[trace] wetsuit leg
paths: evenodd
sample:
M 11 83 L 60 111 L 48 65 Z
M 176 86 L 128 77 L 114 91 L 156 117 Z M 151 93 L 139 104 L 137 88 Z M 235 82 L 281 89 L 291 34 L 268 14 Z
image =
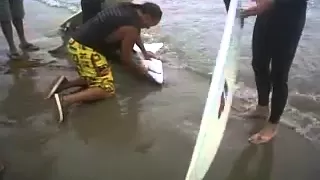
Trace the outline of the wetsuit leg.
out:
M 272 48 L 271 80 L 273 89 L 271 105 L 271 113 L 269 121 L 274 124 L 278 123 L 286 105 L 288 96 L 288 86 L 287 84 L 289 72 L 292 64 L 301 35 L 304 28 L 306 17 L 306 13 L 307 3 L 303 2 L 297 5 L 292 5 L 290 6 L 286 5 L 275 7 L 274 14 L 272 17 L 271 31 L 272 37 L 271 36 L 273 50 Z
M 227 11 L 228 11 L 231 0 L 224 0 L 224 3 Z
M 269 96 L 271 87 L 270 72 L 270 63 L 271 59 L 270 50 L 269 43 L 270 45 L 269 39 L 268 24 L 269 18 L 269 14 L 265 13 L 257 17 L 254 27 L 252 41 L 252 65 L 254 73 L 258 96 L 258 105 L 263 106 L 268 106 L 269 102 Z

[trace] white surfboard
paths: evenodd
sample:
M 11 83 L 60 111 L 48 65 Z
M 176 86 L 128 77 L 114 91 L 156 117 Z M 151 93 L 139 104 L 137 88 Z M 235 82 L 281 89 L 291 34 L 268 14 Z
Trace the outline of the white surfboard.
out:
M 152 59 L 150 60 L 141 60 L 144 65 L 144 66 L 148 68 L 148 74 L 155 82 L 159 84 L 163 84 L 164 80 L 163 69 L 163 65 L 161 61 L 161 60 L 156 59 Z M 158 51 L 163 47 L 163 43 L 156 43 L 146 44 L 145 42 L 144 46 L 146 50 L 152 52 L 152 53 L 156 53 Z M 135 44 L 133 49 L 138 53 L 139 53 L 139 56 L 142 57 L 140 48 Z
M 235 85 L 237 70 L 237 62 L 239 58 L 241 31 L 241 20 L 238 16 L 240 7 L 240 0 L 231 0 L 225 26 L 223 35 L 215 65 L 212 72 L 212 77 L 204 111 L 202 117 L 200 128 L 190 163 L 185 180 L 202 180 L 205 176 L 215 158 L 225 131 L 232 100 L 233 93 L 235 89 Z
M 72 15 L 65 20 L 60 26 L 60 28 L 64 29 L 69 27 L 72 24 L 74 24 L 74 26 L 77 26 L 81 24 L 82 22 L 82 12 L 80 9 L 78 12 Z

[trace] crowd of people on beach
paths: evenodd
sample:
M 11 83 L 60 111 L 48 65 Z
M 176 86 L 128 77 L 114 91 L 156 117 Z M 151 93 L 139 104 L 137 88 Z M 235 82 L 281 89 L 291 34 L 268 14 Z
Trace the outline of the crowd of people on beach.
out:
M 75 31 L 65 45 L 77 67 L 79 78 L 71 81 L 64 76 L 59 76 L 53 83 L 48 92 L 47 99 L 53 98 L 57 108 L 60 123 L 65 119 L 67 107 L 74 103 L 99 100 L 114 96 L 115 90 L 110 64 L 107 59 L 108 53 L 120 52 L 120 59 L 124 68 L 141 76 L 146 76 L 147 70 L 144 66 L 132 62 L 133 47 L 135 43 L 139 46 L 146 60 L 156 56 L 145 50 L 140 35 L 141 29 L 156 26 L 162 18 L 162 10 L 156 3 L 146 2 L 142 4 L 127 3 L 119 3 L 111 7 L 102 8 L 103 0 L 81 0 L 83 23 Z M 306 18 L 307 0 L 257 0 L 255 5 L 242 11 L 242 17 L 257 16 L 252 37 L 252 63 L 258 95 L 258 104 L 253 112 L 247 113 L 248 117 L 266 119 L 267 123 L 263 129 L 249 138 L 250 142 L 257 144 L 269 142 L 276 134 L 279 121 L 286 105 L 288 94 L 288 76 L 305 23 Z M 16 30 L 20 41 L 19 47 L 23 51 L 36 51 L 40 48 L 27 41 L 24 31 L 23 24 L 24 13 L 23 0 L 0 0 L 0 22 L 3 34 L 7 42 L 9 49 L 7 55 L 10 60 L 18 60 L 23 58 L 23 54 L 18 49 L 14 41 L 12 23 Z M 62 96 L 61 91 L 72 87 L 80 87 L 80 91 Z M 224 0 L 227 11 L 231 0 Z M 272 90 L 271 104 L 269 109 L 269 96 Z M 4 168 L 2 164 L 0 171 Z

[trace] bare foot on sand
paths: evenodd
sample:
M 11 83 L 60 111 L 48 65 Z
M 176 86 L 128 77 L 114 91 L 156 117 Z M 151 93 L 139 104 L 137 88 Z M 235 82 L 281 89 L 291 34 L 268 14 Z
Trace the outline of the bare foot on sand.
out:
M 253 143 L 254 144 L 259 144 L 266 143 L 273 139 L 275 136 L 277 132 L 277 129 L 278 125 L 276 124 L 272 124 L 268 122 L 264 127 L 264 128 L 257 133 L 252 136 L 249 138 L 249 142 Z

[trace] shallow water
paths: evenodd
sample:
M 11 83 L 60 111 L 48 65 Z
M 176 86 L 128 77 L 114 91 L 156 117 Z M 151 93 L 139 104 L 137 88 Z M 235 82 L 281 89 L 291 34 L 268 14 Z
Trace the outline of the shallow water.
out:
M 163 8 L 164 12 L 164 16 L 160 26 L 147 31 L 145 35 L 148 41 L 159 41 L 164 42 L 166 46 L 162 55 L 164 59 L 168 60 L 171 68 L 184 68 L 206 76 L 211 70 L 213 63 L 218 51 L 224 26 L 225 16 L 225 11 L 223 1 L 217 0 L 184 0 L 180 1 L 158 0 L 153 0 Z M 318 67 L 320 67 L 319 56 L 320 49 L 318 45 L 320 41 L 318 34 L 320 27 L 319 0 L 309 1 L 309 6 L 307 22 L 291 72 L 289 81 L 290 93 L 289 102 L 282 121 L 287 124 L 296 128 L 296 130 L 307 138 L 314 141 L 320 141 L 320 87 Z M 250 50 L 251 36 L 254 18 L 246 19 L 242 42 L 239 78 L 239 87 L 236 96 L 246 101 L 245 107 L 250 108 L 254 104 L 256 95 L 250 61 L 251 54 Z M 79 9 L 79 2 L 75 0 L 40 0 L 51 5 L 69 9 L 75 11 Z

